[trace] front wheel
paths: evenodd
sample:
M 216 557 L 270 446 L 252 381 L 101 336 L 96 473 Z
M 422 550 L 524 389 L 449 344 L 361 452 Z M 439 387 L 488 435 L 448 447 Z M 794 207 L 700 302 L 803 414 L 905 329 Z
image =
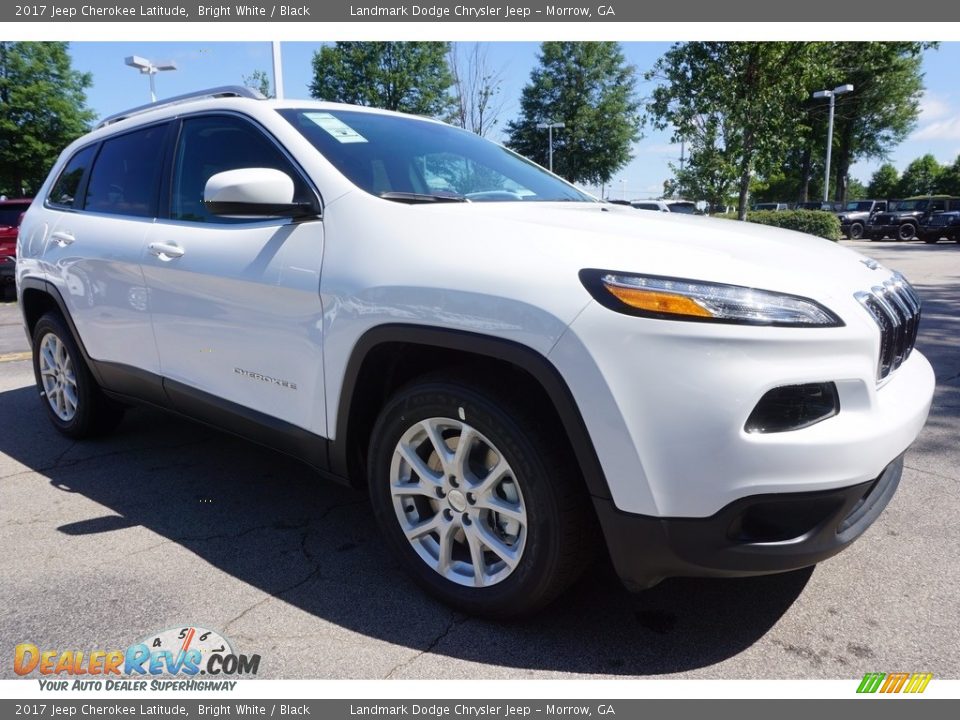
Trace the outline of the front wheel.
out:
M 864 226 L 860 223 L 853 223 L 849 229 L 849 239 L 854 240 L 858 240 L 863 238 L 864 230 Z
M 550 423 L 534 417 L 526 407 L 471 384 L 442 379 L 414 384 L 396 394 L 382 411 L 373 430 L 368 462 L 370 493 L 375 516 L 390 549 L 421 586 L 441 600 L 471 614 L 501 618 L 525 615 L 548 604 L 577 578 L 591 555 L 593 514 L 585 486 L 572 467 L 569 450 Z
M 899 226 L 898 233 L 898 240 L 903 241 L 912 240 L 916 235 L 916 227 L 910 223 L 906 223 Z

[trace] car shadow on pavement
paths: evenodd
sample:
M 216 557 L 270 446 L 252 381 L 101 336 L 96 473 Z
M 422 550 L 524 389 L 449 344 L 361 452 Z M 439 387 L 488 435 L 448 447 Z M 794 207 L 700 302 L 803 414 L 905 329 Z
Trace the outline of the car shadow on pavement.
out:
M 794 603 L 813 571 L 738 580 L 674 579 L 635 597 L 624 590 L 606 560 L 598 560 L 580 583 L 549 608 L 524 622 L 496 623 L 465 617 L 426 597 L 392 561 L 380 541 L 364 494 L 321 479 L 297 461 L 152 409 L 133 408 L 114 436 L 75 444 L 52 431 L 32 387 L 0 393 L 0 423 L 11 431 L 0 434 L 0 450 L 47 479 L 58 490 L 84 496 L 110 511 L 56 528 L 66 544 L 79 535 L 102 535 L 102 552 L 124 556 L 122 530 L 139 525 L 179 545 L 221 571 L 318 618 L 354 632 L 419 651 L 497 666 L 562 672 L 644 675 L 668 673 L 709 666 L 739 653 L 763 636 Z M 222 632 L 257 639 L 256 618 L 220 618 Z M 147 555 L 124 560 L 126 573 L 149 575 Z M 48 586 L 22 589 L 19 594 L 53 592 L 60 581 L 51 575 Z M 183 596 L 205 592 L 187 576 Z M 129 597 L 127 603 L 145 602 L 151 590 L 144 584 L 143 598 Z M 218 580 L 217 588 L 231 587 L 230 581 Z M 309 635 L 309 621 L 296 629 Z

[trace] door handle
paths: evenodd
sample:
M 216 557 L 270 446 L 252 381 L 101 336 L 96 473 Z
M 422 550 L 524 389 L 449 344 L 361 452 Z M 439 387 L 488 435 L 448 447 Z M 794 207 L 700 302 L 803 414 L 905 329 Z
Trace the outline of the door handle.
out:
M 61 247 L 67 247 L 75 241 L 75 237 L 71 233 L 63 231 L 56 231 L 50 234 L 51 239 L 55 241 Z
M 165 261 L 175 259 L 183 256 L 185 252 L 184 249 L 176 245 L 156 242 L 148 245 L 148 249 L 150 253 Z

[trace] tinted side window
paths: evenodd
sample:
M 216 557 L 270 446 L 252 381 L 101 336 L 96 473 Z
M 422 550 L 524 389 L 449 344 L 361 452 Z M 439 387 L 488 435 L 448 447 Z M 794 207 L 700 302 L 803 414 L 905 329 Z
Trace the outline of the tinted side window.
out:
M 263 132 L 245 120 L 232 116 L 203 116 L 184 120 L 176 153 L 171 192 L 170 219 L 185 221 L 226 223 L 251 221 L 211 215 L 203 203 L 204 189 L 209 178 L 217 173 L 243 168 L 269 168 L 285 172 L 294 182 L 294 201 L 309 201 L 311 192 L 299 173 L 278 148 Z
M 167 130 L 166 124 L 147 128 L 106 140 L 95 161 L 85 199 L 84 209 L 96 212 L 143 217 L 155 216 L 156 198 L 160 179 L 164 140 Z
M 47 199 L 50 204 L 68 208 L 73 207 L 80 183 L 93 157 L 95 146 L 90 146 L 79 150 L 69 161 L 53 186 Z

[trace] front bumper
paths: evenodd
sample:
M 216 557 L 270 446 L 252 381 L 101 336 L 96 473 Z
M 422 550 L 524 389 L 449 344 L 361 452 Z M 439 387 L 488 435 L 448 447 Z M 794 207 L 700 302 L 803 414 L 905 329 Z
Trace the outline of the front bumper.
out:
M 852 296 L 829 298 L 830 307 L 848 323 L 842 328 L 808 329 L 711 325 L 630 318 L 598 306 L 586 308 L 549 357 L 566 378 L 596 450 L 615 507 L 624 512 L 654 517 L 707 518 L 741 498 L 759 495 L 829 491 L 871 481 L 914 442 L 927 418 L 935 384 L 932 367 L 916 349 L 897 371 L 878 384 L 879 328 Z M 834 382 L 839 396 L 839 414 L 813 425 L 786 432 L 748 432 L 744 425 L 765 393 L 782 386 Z
M 648 588 L 665 578 L 679 576 L 706 577 L 735 577 L 785 572 L 816 564 L 840 552 L 857 539 L 878 517 L 896 492 L 903 468 L 902 454 L 887 466 L 877 479 L 843 488 L 813 492 L 765 494 L 739 498 L 708 518 L 660 518 L 621 512 L 607 499 L 594 498 L 594 502 L 615 569 L 628 589 L 638 591 Z

